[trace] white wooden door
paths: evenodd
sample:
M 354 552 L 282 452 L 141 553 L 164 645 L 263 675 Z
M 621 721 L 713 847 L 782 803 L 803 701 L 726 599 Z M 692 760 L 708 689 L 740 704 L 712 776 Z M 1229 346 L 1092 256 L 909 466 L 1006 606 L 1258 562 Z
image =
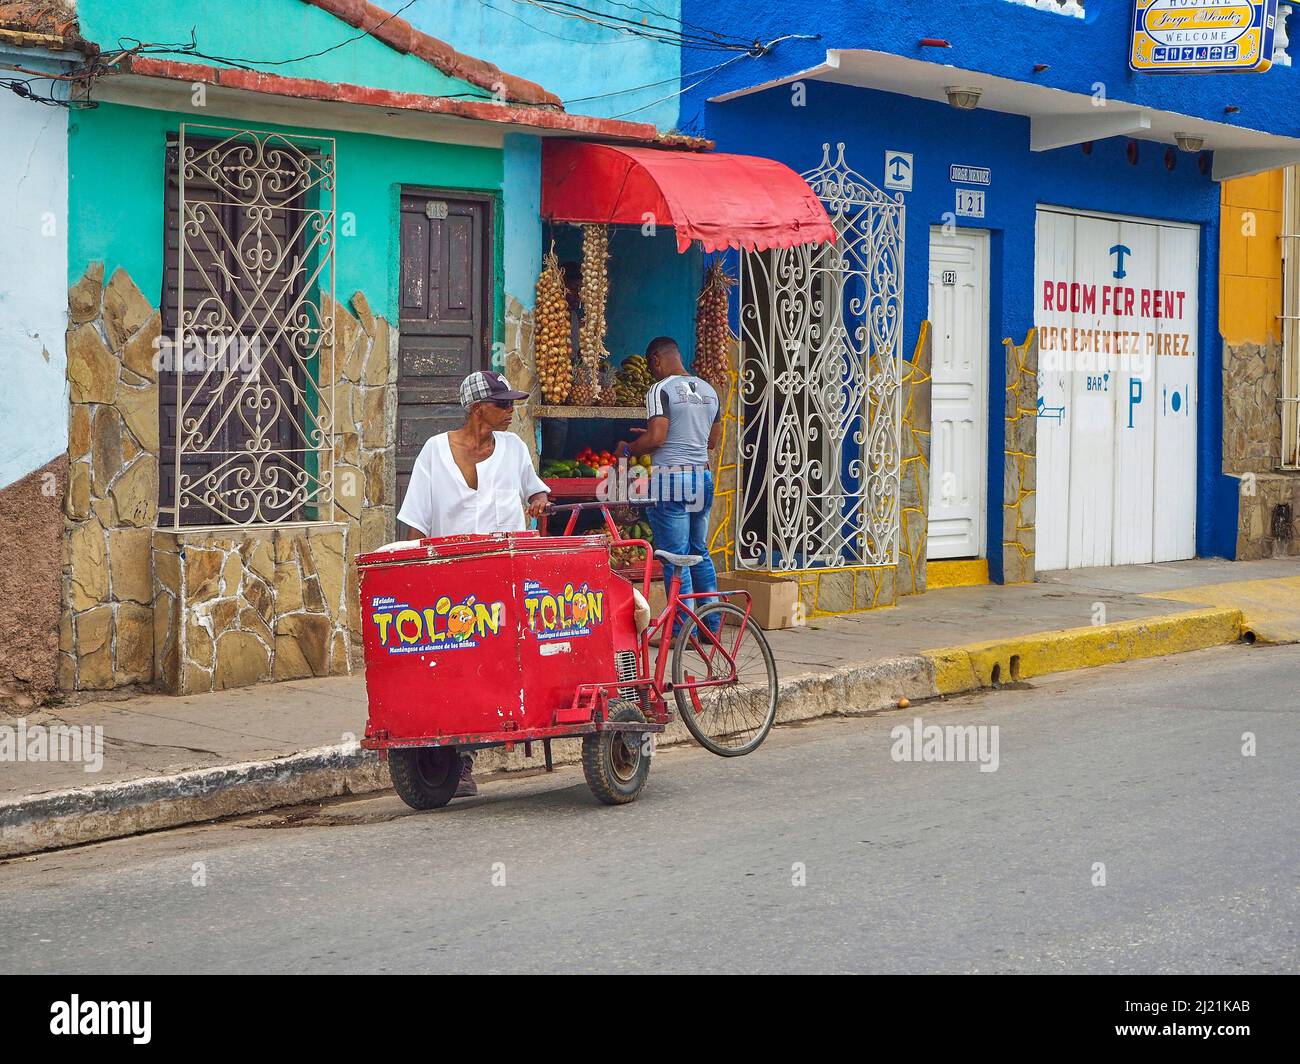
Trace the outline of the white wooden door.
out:
M 1155 385 L 1152 390 L 1150 409 L 1156 424 L 1154 451 L 1153 561 L 1177 560 L 1195 557 L 1197 457 L 1197 435 L 1198 291 L 1196 283 L 1200 233 L 1196 229 L 1163 227 L 1159 233 L 1162 280 L 1168 276 L 1181 286 L 1169 290 L 1185 293 L 1184 314 L 1161 319 L 1161 335 L 1168 334 L 1171 351 L 1155 358 Z
M 1036 564 L 1039 570 L 1142 563 L 1195 556 L 1197 297 L 1199 229 L 1189 226 L 1040 207 L 1036 224 L 1035 323 L 1039 331 Z
M 937 227 L 931 230 L 929 277 L 929 318 L 933 328 L 931 469 L 927 557 L 933 559 L 983 557 L 986 553 L 988 384 L 989 376 L 989 236 L 984 230 L 957 230 L 947 235 Z
M 1109 355 L 1098 351 L 1076 350 L 1074 370 L 1068 378 L 1073 435 L 1068 473 L 1068 567 L 1110 565 L 1115 471 L 1113 456 L 1115 421 L 1115 390 Z M 1106 249 L 1113 246 L 1118 235 L 1117 224 L 1100 219 L 1095 223 L 1075 228 L 1075 263 L 1106 262 Z M 1116 317 L 1098 310 L 1086 324 L 1099 335 L 1118 326 Z

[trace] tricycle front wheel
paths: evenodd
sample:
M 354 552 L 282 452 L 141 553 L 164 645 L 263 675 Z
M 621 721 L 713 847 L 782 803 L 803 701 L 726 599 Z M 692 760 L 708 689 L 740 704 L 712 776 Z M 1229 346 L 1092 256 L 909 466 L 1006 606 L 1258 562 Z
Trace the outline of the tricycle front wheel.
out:
M 584 774 L 591 790 L 598 800 L 605 804 L 625 804 L 635 800 L 645 785 L 650 767 L 651 756 L 648 749 L 647 733 L 633 731 L 621 732 L 601 731 L 583 736 L 582 759 Z M 628 702 L 612 701 L 608 719 L 613 722 L 628 722 L 645 723 L 645 717 L 638 708 Z
M 408 806 L 418 810 L 439 808 L 447 804 L 455 794 L 460 779 L 461 757 L 456 747 L 419 747 L 415 748 L 390 749 L 388 756 L 390 776 L 396 792 Z

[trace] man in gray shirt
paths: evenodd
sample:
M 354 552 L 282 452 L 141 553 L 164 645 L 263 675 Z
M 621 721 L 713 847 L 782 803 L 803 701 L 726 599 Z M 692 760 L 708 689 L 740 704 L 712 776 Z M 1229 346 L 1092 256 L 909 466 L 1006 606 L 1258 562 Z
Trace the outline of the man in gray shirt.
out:
M 646 352 L 648 368 L 655 381 L 647 393 L 647 428 L 631 430 L 638 435 L 633 442 L 620 444 L 618 452 L 627 457 L 652 454 L 652 482 L 657 489 L 654 503 L 647 509 L 647 519 L 652 528 L 655 548 L 679 554 L 701 555 L 702 561 L 681 573 L 681 594 L 717 591 L 717 580 L 707 541 L 713 495 L 713 479 L 709 467 L 709 453 L 717 448 L 722 428 L 719 398 L 711 384 L 686 372 L 677 342 L 663 335 L 651 341 Z M 664 565 L 665 586 L 672 580 L 672 566 Z M 690 604 L 697 611 L 712 600 L 700 599 Z

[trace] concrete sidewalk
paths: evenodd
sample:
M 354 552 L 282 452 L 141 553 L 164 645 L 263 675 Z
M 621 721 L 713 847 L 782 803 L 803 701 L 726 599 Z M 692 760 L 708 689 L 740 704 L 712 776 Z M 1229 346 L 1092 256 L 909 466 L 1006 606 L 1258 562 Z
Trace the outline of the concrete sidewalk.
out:
M 781 677 L 780 722 L 838 713 L 865 711 L 1063 670 L 1195 649 L 1234 641 L 1242 635 L 1272 642 L 1300 641 L 1300 559 L 1235 563 L 1212 560 L 1042 574 L 1033 585 L 956 588 L 905 598 L 894 608 L 816 621 L 805 628 L 769 633 Z M 388 786 L 386 769 L 355 744 L 367 720 L 364 678 L 355 676 L 271 684 L 191 697 L 153 695 L 73 703 L 25 714 L 25 727 L 60 724 L 103 728 L 103 765 L 89 773 L 81 763 L 0 761 L 0 857 Z M 479 772 L 539 767 L 517 750 L 482 752 Z M 577 760 L 579 743 L 556 743 L 557 761 Z M 0 712 L 0 726 L 17 727 L 18 721 Z M 686 741 L 683 729 L 665 740 Z

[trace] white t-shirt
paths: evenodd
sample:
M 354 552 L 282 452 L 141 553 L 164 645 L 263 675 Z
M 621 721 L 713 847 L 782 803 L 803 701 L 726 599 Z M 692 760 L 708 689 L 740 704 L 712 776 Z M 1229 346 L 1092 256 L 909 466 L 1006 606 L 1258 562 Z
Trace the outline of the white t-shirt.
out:
M 533 468 L 531 457 L 522 439 L 512 433 L 494 432 L 495 447 L 491 455 L 477 464 L 478 490 L 471 489 L 454 459 L 447 433 L 435 435 L 427 441 L 416 460 L 403 502 L 398 514 L 399 520 L 427 536 L 443 536 L 525 530 L 524 504 L 532 495 L 549 490 Z

